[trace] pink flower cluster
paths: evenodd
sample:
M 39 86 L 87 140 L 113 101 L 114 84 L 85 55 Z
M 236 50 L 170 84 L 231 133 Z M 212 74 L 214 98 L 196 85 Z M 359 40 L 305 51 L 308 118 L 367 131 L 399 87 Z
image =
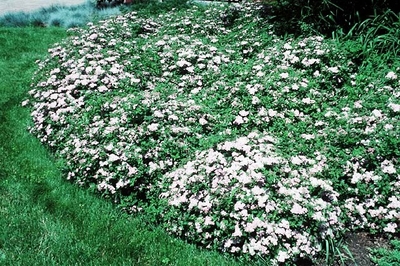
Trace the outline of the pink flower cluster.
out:
M 165 176 L 158 186 L 165 187 L 161 197 L 166 199 L 168 206 L 164 216 L 168 232 L 198 240 L 207 246 L 214 246 L 232 253 L 245 253 L 254 256 L 259 255 L 263 256 L 267 255 L 277 261 L 284 262 L 289 258 L 313 256 L 321 250 L 321 240 L 328 237 L 335 238 L 343 226 L 340 221 L 341 211 L 337 203 L 338 194 L 333 188 L 331 183 L 318 177 L 325 165 L 326 159 L 320 154 L 315 154 L 315 158 L 308 158 L 304 156 L 296 156 L 285 158 L 275 152 L 276 137 L 252 131 L 249 135 L 221 143 L 216 148 L 195 153 L 197 158 Z
M 400 168 L 396 167 L 393 160 L 385 160 L 373 171 L 366 169 L 364 159 L 354 158 L 347 162 L 345 169 L 345 175 L 351 179 L 351 183 L 355 186 L 349 190 L 354 196 L 346 199 L 343 211 L 347 212 L 352 221 L 351 226 L 354 228 L 359 228 L 389 233 L 396 233 L 400 224 Z M 366 186 L 369 192 L 369 197 L 363 198 L 359 196 L 360 192 L 365 193 L 364 191 L 359 191 Z M 387 180 L 385 183 L 388 188 L 381 188 L 383 178 Z M 390 191 L 384 194 L 380 193 L 382 189 L 389 189 Z M 386 194 L 393 195 L 389 197 L 385 197 Z

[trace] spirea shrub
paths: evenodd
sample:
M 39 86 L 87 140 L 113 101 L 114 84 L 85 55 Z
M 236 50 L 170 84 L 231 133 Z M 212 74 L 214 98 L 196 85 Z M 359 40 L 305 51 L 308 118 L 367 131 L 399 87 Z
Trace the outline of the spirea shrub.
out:
M 317 152 L 313 158 L 302 156 L 282 157 L 275 152 L 276 139 L 268 135 L 252 132 L 233 141 L 227 141 L 219 144 L 213 149 L 197 152 L 195 160 L 189 162 L 182 167 L 166 174 L 160 185 L 165 189 L 161 196 L 167 199 L 168 206 L 162 214 L 167 231 L 194 241 L 199 241 L 204 245 L 232 253 L 241 253 L 269 258 L 273 264 L 287 262 L 290 258 L 303 257 L 315 257 L 321 250 L 321 241 L 330 238 L 335 240 L 337 232 L 343 230 L 341 211 L 338 205 L 338 193 L 332 188 L 332 182 L 318 178 L 325 167 L 326 158 Z
M 227 24 L 224 18 L 232 8 L 223 5 L 168 12 L 152 17 L 131 13 L 71 31 L 71 37 L 51 48 L 46 59 L 39 61 L 27 104 L 32 108 L 32 131 L 61 161 L 67 179 L 98 192 L 128 210 L 154 212 L 169 232 L 204 246 L 252 258 L 260 256 L 278 263 L 289 263 L 300 257 L 309 257 L 319 254 L 325 242 L 338 239 L 349 229 L 392 234 L 398 232 L 400 208 L 399 129 L 400 98 L 399 65 L 383 65 L 367 73 L 354 63 L 350 47 L 353 43 L 338 44 L 316 35 L 293 39 L 276 37 L 273 27 L 257 16 L 259 10 L 251 5 L 242 5 L 233 21 Z

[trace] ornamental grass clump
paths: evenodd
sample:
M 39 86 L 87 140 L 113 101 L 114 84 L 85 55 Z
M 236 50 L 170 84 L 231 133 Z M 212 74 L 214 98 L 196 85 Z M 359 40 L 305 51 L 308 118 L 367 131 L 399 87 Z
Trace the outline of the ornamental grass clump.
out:
M 398 76 L 400 64 L 381 64 L 380 68 L 373 67 L 378 57 L 362 66 L 356 62 L 357 57 L 347 48 L 355 42 L 338 43 L 316 36 L 281 39 L 274 34 L 274 26 L 267 24 L 257 16 L 259 10 L 251 5 L 243 5 L 234 11 L 226 5 L 203 8 L 194 6 L 184 10 L 167 12 L 153 17 L 133 12 L 71 31 L 71 36 L 49 50 L 49 56 L 38 63 L 39 69 L 35 75 L 27 104 L 31 105 L 33 122 L 31 130 L 60 160 L 67 179 L 98 192 L 127 210 L 148 212 L 171 233 L 206 247 L 253 259 L 261 257 L 267 261 L 290 264 L 300 258 L 315 260 L 324 250 L 325 243 L 334 243 L 349 229 L 389 235 L 398 232 L 400 211 L 399 142 L 400 84 Z M 226 24 L 226 15 L 233 12 L 236 17 Z

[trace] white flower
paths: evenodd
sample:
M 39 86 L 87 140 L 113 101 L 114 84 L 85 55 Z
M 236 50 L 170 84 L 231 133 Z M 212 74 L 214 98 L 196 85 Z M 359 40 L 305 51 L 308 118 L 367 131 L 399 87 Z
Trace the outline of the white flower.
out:
M 161 111 L 156 110 L 154 113 L 154 117 L 161 118 L 163 118 L 164 115 L 163 114 Z
M 137 78 L 132 77 L 131 80 L 131 84 L 137 83 L 135 84 L 140 83 L 141 80 Z
M 178 63 L 176 63 L 178 67 L 179 65 L 179 67 L 190 66 L 191 64 L 191 63 L 183 59 L 180 60 L 176 62 Z
M 252 98 L 252 104 L 255 105 L 259 103 L 260 103 L 260 99 L 258 97 L 254 96 Z
M 217 56 L 213 58 L 213 62 L 219 65 L 220 63 L 221 65 L 221 57 L 219 56 Z
M 233 234 L 231 235 L 234 237 L 241 237 L 242 235 L 242 231 L 240 229 L 238 224 L 235 225 L 235 230 Z
M 391 104 L 387 105 L 395 112 L 400 112 L 400 104 L 389 103 Z
M 108 159 L 110 162 L 114 162 L 119 160 L 120 159 L 117 155 L 113 154 L 110 154 Z
M 385 232 L 394 233 L 396 232 L 397 224 L 395 223 L 388 223 L 390 224 L 386 224 L 388 225 L 383 229 Z
M 169 114 L 168 120 L 172 120 L 177 121 L 179 120 L 178 116 L 177 116 L 174 114 L 170 115 Z
M 135 167 L 133 167 L 129 165 L 127 166 L 128 168 L 128 174 L 127 174 L 129 177 L 137 173 L 138 169 Z
M 304 104 L 310 104 L 315 103 L 315 101 L 309 98 L 303 98 L 302 101 Z
M 149 131 L 152 131 L 153 132 L 157 130 L 159 125 L 158 123 L 154 123 L 152 124 L 151 124 L 147 127 Z
M 255 187 L 251 189 L 251 191 L 253 194 L 254 195 L 260 195 L 265 193 L 264 189 L 260 188 L 259 186 L 255 186 Z
M 239 201 L 234 205 L 234 210 L 237 211 L 241 210 L 245 208 L 245 204 L 243 202 Z
M 214 225 L 215 224 L 210 216 L 206 216 L 205 218 L 204 225 L 207 225 L 205 226 L 210 225 Z
M 129 184 L 130 181 L 129 180 L 125 180 L 125 181 L 121 179 L 117 182 L 116 187 L 116 189 L 118 189 L 125 186 L 125 185 Z
M 108 88 L 106 86 L 102 85 L 98 87 L 98 91 L 100 92 L 104 92 L 108 90 Z
M 98 35 L 94 33 L 90 35 L 89 38 L 89 39 L 93 40 L 97 39 Z
M 288 78 L 289 76 L 289 75 L 286 71 L 285 73 L 281 73 L 279 76 L 284 79 Z
M 394 166 L 390 161 L 386 160 L 381 163 L 382 172 L 389 174 L 392 174 L 396 173 L 396 170 Z
M 303 162 L 300 157 L 296 156 L 294 156 L 293 158 L 292 156 L 291 162 L 296 165 L 299 165 Z
M 114 147 L 113 144 L 114 143 L 111 143 L 103 148 L 105 148 L 105 150 L 110 151 L 112 151 Z
M 351 183 L 354 184 L 358 183 L 359 181 L 363 179 L 363 175 L 359 173 L 354 173 L 351 180 Z
M 285 43 L 283 47 L 285 47 L 283 48 L 289 50 L 293 48 L 292 47 L 290 44 L 286 43 Z
M 389 199 L 390 201 L 389 205 L 386 207 L 391 208 L 400 208 L 400 200 L 395 197 L 396 196 L 392 196 Z
M 382 117 L 382 114 L 380 110 L 374 109 L 372 112 L 373 116 L 377 117 L 378 118 Z
M 238 124 L 239 125 L 244 123 L 244 121 L 242 117 L 243 116 L 238 115 L 238 117 L 237 115 L 235 121 L 233 121 L 234 124 Z
M 202 118 L 200 118 L 199 121 L 200 125 L 206 125 L 208 123 L 206 119 Z
M 392 71 L 390 71 L 385 77 L 388 79 L 397 79 L 397 77 L 396 73 L 395 73 Z
M 281 262 L 282 263 L 286 261 L 286 259 L 290 258 L 289 257 L 288 253 L 284 251 L 280 250 L 277 257 L 278 262 Z
M 241 110 L 239 113 L 240 116 L 244 117 L 248 116 L 249 112 L 244 110 Z
M 314 220 L 321 221 L 326 221 L 326 220 L 321 211 L 318 211 L 314 213 L 312 217 Z
M 361 101 L 357 101 L 355 102 L 354 103 L 354 108 L 355 108 L 359 109 L 363 107 L 361 103 L 363 103 Z
M 332 73 L 337 74 L 335 73 L 339 73 L 339 71 L 338 67 L 329 67 L 328 70 L 329 71 Z
M 291 211 L 291 213 L 300 215 L 303 214 L 307 213 L 307 209 L 301 206 L 297 203 L 295 203 L 292 208 Z
M 385 130 L 389 130 L 393 129 L 394 126 L 391 124 L 385 124 L 384 128 Z
M 253 66 L 253 69 L 257 71 L 258 71 L 262 70 L 263 66 L 263 65 L 260 64 L 260 65 Z
M 157 46 L 163 46 L 167 43 L 165 41 L 161 40 L 160 40 L 154 44 Z
M 277 115 L 277 111 L 275 111 L 271 109 L 269 109 L 268 112 L 268 116 L 273 117 L 276 115 Z
M 233 244 L 233 241 L 230 239 L 228 239 L 224 244 L 224 248 L 228 248 L 232 246 L 231 245 Z
M 306 140 L 314 139 L 316 137 L 312 134 L 302 134 L 301 137 L 302 138 Z

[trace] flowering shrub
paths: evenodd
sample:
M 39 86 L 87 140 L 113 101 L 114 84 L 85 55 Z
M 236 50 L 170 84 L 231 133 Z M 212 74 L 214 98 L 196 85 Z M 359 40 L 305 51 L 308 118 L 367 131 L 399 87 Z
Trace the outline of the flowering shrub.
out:
M 352 53 L 345 47 L 316 35 L 295 39 L 282 39 L 274 35 L 272 26 L 258 19 L 256 7 L 245 5 L 235 11 L 235 19 L 226 24 L 226 15 L 233 11 L 226 5 L 167 12 L 151 18 L 134 12 L 74 30 L 71 37 L 50 49 L 48 58 L 38 62 L 39 68 L 34 77 L 29 104 L 32 108 L 33 125 L 30 130 L 61 159 L 68 179 L 80 185 L 89 187 L 112 199 L 121 206 L 133 210 L 155 210 L 168 231 L 208 247 L 251 257 L 261 256 L 277 263 L 289 263 L 299 257 L 313 257 L 321 251 L 323 241 L 339 239 L 347 228 L 384 233 L 397 233 L 400 211 L 399 138 L 400 87 L 397 64 L 367 72 L 352 62 Z
M 333 188 L 331 182 L 318 178 L 325 166 L 326 158 L 318 154 L 312 159 L 302 156 L 294 156 L 286 159 L 275 153 L 274 145 L 276 141 L 273 137 L 252 132 L 247 136 L 219 144 L 213 149 L 197 152 L 195 160 L 189 162 L 182 167 L 165 175 L 164 179 L 160 182 L 161 187 L 169 183 L 160 197 L 166 198 L 170 207 L 162 214 L 165 220 L 166 230 L 194 241 L 198 240 L 206 246 L 213 246 L 232 253 L 243 253 L 253 255 L 270 256 L 275 263 L 282 263 L 292 257 L 313 257 L 321 250 L 321 240 L 328 238 L 335 238 L 337 232 L 344 229 L 340 218 L 341 214 L 337 199 L 338 194 Z M 298 170 L 291 169 L 298 165 Z

